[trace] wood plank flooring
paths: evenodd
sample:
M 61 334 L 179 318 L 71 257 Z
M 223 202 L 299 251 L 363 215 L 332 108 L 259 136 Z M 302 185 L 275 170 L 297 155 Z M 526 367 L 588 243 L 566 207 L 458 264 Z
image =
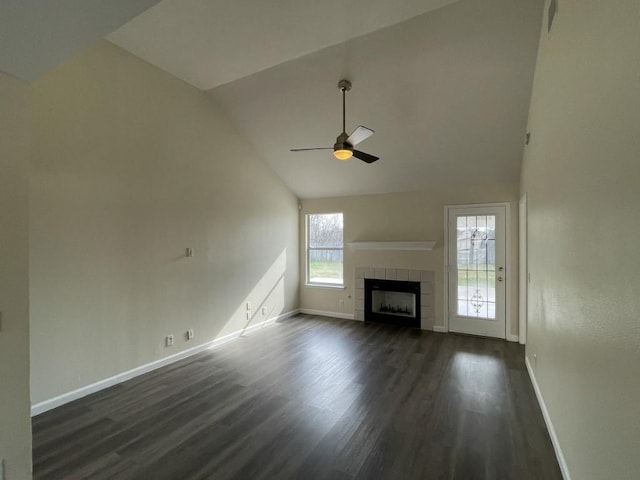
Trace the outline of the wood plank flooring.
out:
M 524 364 L 524 349 L 519 345 L 502 341 L 299 315 L 213 349 L 35 417 L 33 421 L 35 480 L 89 479 L 94 480 L 314 479 L 351 480 L 372 479 L 488 479 L 547 480 L 562 479 L 553 449 Z

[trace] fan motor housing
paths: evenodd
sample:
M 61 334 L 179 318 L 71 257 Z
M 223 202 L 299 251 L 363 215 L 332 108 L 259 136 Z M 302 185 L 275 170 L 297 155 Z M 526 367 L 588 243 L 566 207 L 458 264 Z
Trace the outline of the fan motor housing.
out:
M 353 151 L 353 147 L 351 144 L 344 142 L 346 143 L 335 143 L 333 149 L 334 147 L 334 151 L 339 150 L 348 150 Z

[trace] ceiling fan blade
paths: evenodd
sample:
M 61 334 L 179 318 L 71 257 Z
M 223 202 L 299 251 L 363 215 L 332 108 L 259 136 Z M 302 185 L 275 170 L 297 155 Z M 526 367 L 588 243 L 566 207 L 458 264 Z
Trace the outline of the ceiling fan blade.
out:
M 353 156 L 367 163 L 372 163 L 378 160 L 380 158 L 379 157 L 372 155 L 366 153 L 358 150 L 353 149 Z
M 361 125 L 354 130 L 354 132 L 347 138 L 347 142 L 354 146 L 361 142 L 365 140 L 375 133 L 373 130 Z
M 318 147 L 316 148 L 306 148 L 290 149 L 291 152 L 307 151 L 320 150 L 333 150 L 333 148 L 331 147 Z

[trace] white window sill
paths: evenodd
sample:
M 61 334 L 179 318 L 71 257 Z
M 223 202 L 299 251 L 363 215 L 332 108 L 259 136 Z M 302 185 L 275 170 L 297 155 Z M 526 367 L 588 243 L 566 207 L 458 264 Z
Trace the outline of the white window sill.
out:
M 340 290 L 344 290 L 346 286 L 342 285 L 321 284 L 314 284 L 306 283 L 305 282 L 304 287 L 315 288 L 327 289 Z

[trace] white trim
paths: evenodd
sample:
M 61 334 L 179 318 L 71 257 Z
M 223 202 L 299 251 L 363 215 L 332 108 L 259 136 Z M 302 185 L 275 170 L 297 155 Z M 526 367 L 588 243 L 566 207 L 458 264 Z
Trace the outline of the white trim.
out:
M 80 388 L 38 403 L 31 406 L 31 416 L 35 416 L 78 399 L 144 374 L 228 342 L 237 338 L 249 332 L 265 327 L 278 321 L 292 316 L 299 313 L 298 309 L 285 313 L 238 331 L 228 334 L 205 343 L 135 368 Z
M 511 327 L 511 291 L 513 267 L 512 262 L 511 227 L 511 206 L 509 202 L 504 202 L 506 212 L 505 217 L 506 217 L 505 224 L 505 244 L 506 266 L 505 272 L 507 281 L 505 283 L 505 336 L 508 340 L 510 334 L 508 333 Z
M 435 325 L 433 327 L 433 331 L 436 332 L 443 333 L 447 333 L 448 330 L 447 330 L 445 326 Z
M 444 205 L 444 249 L 443 290 L 444 304 L 443 332 L 448 334 L 449 330 L 449 257 L 449 205 Z
M 444 325 L 445 331 L 449 331 L 449 263 L 449 213 L 450 209 L 482 208 L 505 207 L 505 260 L 506 266 L 505 275 L 507 279 L 505 283 L 505 337 L 508 341 L 510 336 L 507 332 L 511 324 L 511 309 L 510 288 L 512 268 L 511 263 L 511 221 L 510 202 L 495 202 L 491 203 L 455 205 L 444 205 L 444 280 L 443 285 L 444 307 Z
M 528 206 L 528 200 L 527 193 L 524 193 L 520 199 L 519 204 L 519 289 L 519 340 L 521 344 L 526 344 L 527 319 L 528 313 L 528 256 L 527 252 L 528 230 L 527 224 Z
M 431 250 L 435 247 L 436 241 L 410 241 L 388 242 L 368 241 L 370 242 L 349 242 L 347 245 L 357 250 Z
M 500 207 L 511 203 L 509 202 L 489 202 L 491 203 L 469 204 L 451 204 L 445 205 L 445 209 L 448 208 L 473 208 L 496 207 Z
M 352 320 L 356 319 L 354 314 L 349 314 L 337 312 L 319 310 L 299 308 L 299 313 L 312 315 L 316 315 L 343 319 Z
M 345 290 L 346 287 L 342 284 L 335 284 L 337 285 L 318 283 L 306 283 L 303 285 L 304 287 L 313 288 L 329 289 L 336 290 Z
M 338 212 L 327 212 L 305 213 L 305 241 L 304 245 L 305 267 L 305 282 L 304 286 L 307 287 L 339 288 L 344 288 L 344 252 L 345 248 L 344 237 L 344 211 L 340 211 Z M 332 284 L 316 283 L 311 282 L 310 276 L 309 257 L 310 250 L 328 250 L 343 251 L 343 262 L 342 269 L 343 283 L 333 287 Z M 310 216 L 318 216 L 321 215 L 341 215 L 343 223 L 343 234 L 342 247 L 338 248 L 333 247 L 331 248 L 311 248 L 309 245 L 309 220 Z
M 506 336 L 506 340 L 512 342 L 518 342 L 519 340 L 519 336 L 516 334 L 507 333 Z
M 547 427 L 560 469 L 563 476 L 564 480 L 571 480 L 571 478 L 567 464 L 565 459 L 554 427 L 535 376 L 528 357 L 525 357 L 525 364 L 532 384 Z

